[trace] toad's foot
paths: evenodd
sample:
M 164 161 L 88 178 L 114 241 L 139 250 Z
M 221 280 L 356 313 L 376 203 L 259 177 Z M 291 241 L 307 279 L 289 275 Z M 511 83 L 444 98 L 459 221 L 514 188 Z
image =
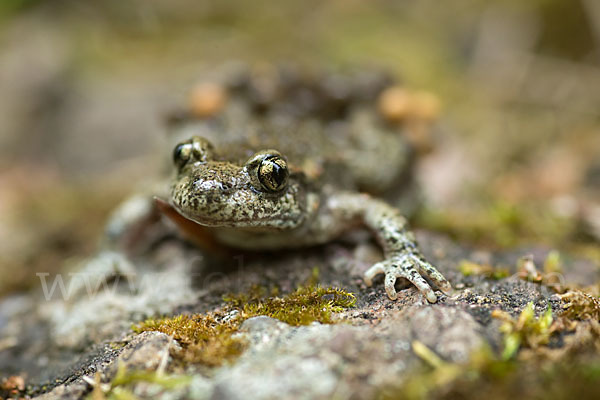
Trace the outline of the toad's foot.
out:
M 417 287 L 430 303 L 435 303 L 437 298 L 433 290 L 423 277 L 423 275 L 427 276 L 433 283 L 445 293 L 449 293 L 452 289 L 450 284 L 437 269 L 417 255 L 408 253 L 399 253 L 393 255 L 385 260 L 374 265 L 365 272 L 364 277 L 365 282 L 368 286 L 372 286 L 372 279 L 379 274 L 385 273 L 385 289 L 390 299 L 395 300 L 397 296 L 395 285 L 397 278 L 405 278 Z
M 364 276 L 366 284 L 370 286 L 374 277 L 380 273 L 385 273 L 385 288 L 389 298 L 393 300 L 398 297 L 394 286 L 397 279 L 402 278 L 406 279 L 416 286 L 421 293 L 432 303 L 436 302 L 437 296 L 427 282 L 424 277 L 430 279 L 434 285 L 446 293 L 450 293 L 452 289 L 450 284 L 437 269 L 425 260 L 418 248 L 415 236 L 408 228 L 406 220 L 397 209 L 382 201 L 365 194 L 345 192 L 329 194 L 327 203 L 319 209 L 319 214 L 311 220 L 306 237 L 310 237 L 318 243 L 324 243 L 327 239 L 343 232 L 360 221 L 368 228 L 373 231 L 384 252 L 384 261 L 376 264 L 367 270 Z
M 330 196 L 329 207 L 337 216 L 338 226 L 343 225 L 338 222 L 344 219 L 352 221 L 352 218 L 359 217 L 366 226 L 372 230 L 383 247 L 385 260 L 376 264 L 366 271 L 364 278 L 367 285 L 371 285 L 373 277 L 381 273 L 385 273 L 385 288 L 389 297 L 393 300 L 398 297 L 394 286 L 397 278 L 405 278 L 417 287 L 430 303 L 434 303 L 437 299 L 433 290 L 424 278 L 424 276 L 428 278 L 440 289 L 446 293 L 450 293 L 452 289 L 450 284 L 437 269 L 425 260 L 418 248 L 415 236 L 408 228 L 406 220 L 397 209 L 380 200 L 375 199 L 365 194 L 340 193 L 335 196 Z

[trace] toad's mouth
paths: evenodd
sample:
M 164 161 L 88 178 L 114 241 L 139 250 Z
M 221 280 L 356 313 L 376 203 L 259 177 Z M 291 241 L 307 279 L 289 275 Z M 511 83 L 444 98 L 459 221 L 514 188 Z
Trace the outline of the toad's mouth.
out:
M 191 217 L 185 215 L 176 209 L 177 212 L 183 217 L 189 220 L 204 226 L 213 227 L 228 227 L 245 226 L 249 227 L 254 226 L 260 226 L 267 222 L 280 221 L 294 221 L 294 219 L 290 217 L 288 218 L 284 216 L 255 218 L 218 219 L 202 216 L 195 216 Z
M 289 227 L 284 222 L 289 222 L 295 226 L 298 221 L 296 219 L 285 216 L 254 218 L 247 218 L 231 220 L 226 220 L 199 216 L 189 217 L 174 205 L 166 201 L 159 198 L 155 198 L 156 205 L 159 211 L 178 226 L 187 225 L 188 227 L 192 225 L 199 226 L 217 228 L 233 228 L 265 230 L 282 230 Z M 278 221 L 277 225 L 268 223 L 274 221 Z
M 163 213 L 170 213 L 174 212 L 180 217 L 197 224 L 208 227 L 218 227 L 263 228 L 268 227 L 272 229 L 283 229 L 290 228 L 297 225 L 301 219 L 298 215 L 282 213 L 274 215 L 270 215 L 258 217 L 259 216 L 240 215 L 229 218 L 223 216 L 219 217 L 214 215 L 202 214 L 198 214 L 190 215 L 178 207 L 174 204 L 165 202 L 163 199 L 159 201 L 163 204 L 159 207 Z M 165 210 L 167 206 L 171 211 Z

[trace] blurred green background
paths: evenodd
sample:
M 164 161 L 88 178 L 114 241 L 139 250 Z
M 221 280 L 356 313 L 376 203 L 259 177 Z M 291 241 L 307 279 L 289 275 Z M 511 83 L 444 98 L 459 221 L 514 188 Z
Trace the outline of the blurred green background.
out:
M 151 180 L 160 173 L 162 157 L 171 150 L 162 147 L 164 113 L 183 103 L 191 85 L 227 61 L 272 62 L 288 61 L 315 67 L 373 66 L 388 68 L 409 87 L 435 92 L 444 108 L 434 134 L 435 150 L 420 162 L 418 173 L 427 201 L 414 223 L 418 226 L 444 232 L 460 241 L 493 248 L 538 245 L 567 249 L 599 260 L 600 221 L 600 2 L 593 0 L 478 1 L 474 0 L 372 1 L 278 1 L 108 0 L 88 2 L 77 0 L 1 0 L 0 9 L 0 295 L 35 285 L 35 272 L 54 272 L 71 259 L 92 253 L 108 211 L 136 187 L 133 182 Z

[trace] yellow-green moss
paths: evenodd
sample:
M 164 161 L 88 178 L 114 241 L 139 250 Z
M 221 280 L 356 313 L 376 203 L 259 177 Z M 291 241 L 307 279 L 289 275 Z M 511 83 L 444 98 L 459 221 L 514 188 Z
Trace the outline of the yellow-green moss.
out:
M 333 322 L 333 313 L 340 312 L 345 308 L 351 307 L 355 304 L 356 300 L 353 294 L 338 288 L 316 286 L 298 287 L 295 292 L 283 297 L 264 297 L 255 289 L 246 294 L 226 297 L 230 306 L 240 311 L 243 319 L 247 319 L 256 316 L 262 315 L 275 318 L 294 326 L 307 325 L 316 321 L 329 324 Z
M 222 310 L 205 314 L 186 315 L 157 319 L 150 319 L 132 328 L 135 332 L 158 331 L 170 335 L 182 345 L 183 351 L 173 355 L 186 363 L 195 363 L 210 366 L 217 366 L 236 358 L 244 351 L 246 344 L 242 338 L 234 335 L 238 330 L 242 322 L 249 318 L 257 316 L 269 316 L 295 326 L 309 324 L 316 321 L 328 324 L 335 322 L 332 314 L 354 305 L 356 300 L 353 294 L 341 289 L 330 287 L 325 288 L 317 285 L 308 285 L 282 297 L 277 296 L 277 290 L 272 290 L 269 295 L 264 287 L 254 286 L 248 293 L 225 296 L 227 304 Z
M 553 320 L 550 306 L 543 315 L 538 318 L 535 317 L 534 307 L 533 303 L 528 303 L 517 319 L 512 318 L 508 313 L 498 310 L 494 310 L 492 316 L 502 321 L 500 330 L 504 335 L 504 349 L 502 353 L 502 359 L 507 360 L 512 359 L 521 346 L 532 348 L 536 348 L 541 345 L 547 344 L 552 332 L 550 328 Z
M 570 319 L 579 320 L 584 320 L 589 319 L 600 320 L 600 298 L 594 296 L 579 290 L 574 290 L 561 295 L 560 298 L 565 302 L 563 311 L 561 315 Z
M 502 267 L 494 267 L 490 265 L 486 264 L 480 264 L 472 262 L 467 260 L 460 261 L 460 263 L 458 268 L 463 275 L 467 276 L 480 275 L 489 278 L 497 280 L 508 277 L 510 275 L 510 271 L 506 268 Z
M 134 331 L 139 333 L 145 331 L 158 331 L 171 336 L 181 344 L 185 351 L 174 355 L 185 362 L 199 363 L 210 366 L 217 366 L 240 355 L 245 347 L 244 341 L 231 336 L 239 329 L 239 322 L 234 320 L 225 320 L 226 312 L 218 312 L 205 314 L 183 315 L 155 320 L 150 319 L 135 327 Z

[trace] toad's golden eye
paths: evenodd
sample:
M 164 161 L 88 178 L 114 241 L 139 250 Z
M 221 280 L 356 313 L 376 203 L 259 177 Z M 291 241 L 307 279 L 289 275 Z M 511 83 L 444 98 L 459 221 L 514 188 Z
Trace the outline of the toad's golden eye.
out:
M 193 152 L 193 144 L 189 143 L 181 143 L 177 145 L 174 149 L 173 154 L 173 161 L 176 166 L 181 169 L 190 159 Z
M 173 151 L 173 162 L 180 171 L 188 162 L 206 162 L 213 156 L 213 149 L 212 144 L 205 139 L 200 137 L 194 136 L 188 140 L 178 144 Z
M 267 192 L 276 192 L 285 188 L 288 180 L 289 174 L 287 163 L 283 158 L 277 155 L 273 155 L 266 157 L 262 160 L 258 169 L 258 177 L 261 185 Z

